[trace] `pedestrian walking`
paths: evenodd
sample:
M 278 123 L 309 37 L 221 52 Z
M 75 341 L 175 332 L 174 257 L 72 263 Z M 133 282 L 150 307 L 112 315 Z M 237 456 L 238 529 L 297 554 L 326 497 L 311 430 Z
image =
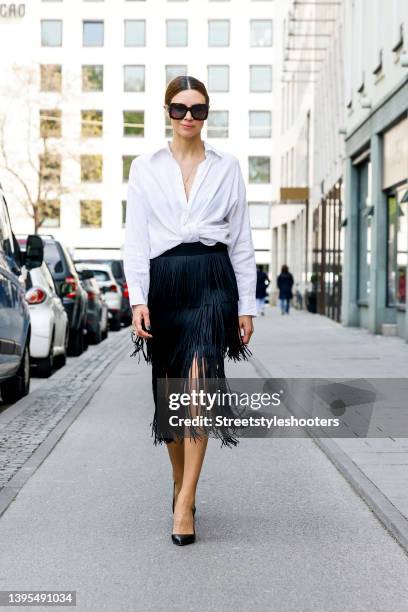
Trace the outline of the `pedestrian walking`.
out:
M 247 359 L 251 353 L 248 346 L 253 330 L 253 318 L 256 314 L 256 268 L 244 179 L 238 159 L 234 155 L 221 151 L 201 139 L 201 132 L 209 110 L 209 97 L 204 84 L 191 76 L 178 76 L 166 88 L 164 108 L 171 120 L 172 141 L 166 140 L 152 152 L 141 154 L 131 164 L 128 187 L 124 252 L 125 271 L 133 313 L 134 355 L 142 355 L 152 366 L 152 381 L 155 410 L 151 426 L 155 445 L 166 443 L 172 468 L 174 518 L 172 540 L 177 546 L 195 542 L 195 504 L 196 490 L 209 437 L 221 439 L 221 446 L 233 447 L 238 444 L 237 431 L 223 421 L 219 424 L 216 416 L 233 416 L 232 407 L 215 405 L 209 413 L 206 405 L 192 401 L 192 391 L 202 391 L 215 378 L 221 387 L 227 385 L 224 366 L 225 356 L 235 361 Z M 175 390 L 190 393 L 190 401 L 170 406 Z
M 282 265 L 281 272 L 277 278 L 277 286 L 279 289 L 279 297 L 281 312 L 282 315 L 289 314 L 290 306 L 290 302 L 293 297 L 292 288 L 294 283 L 294 279 L 292 274 L 290 273 L 287 265 Z
M 267 287 L 269 286 L 270 282 L 268 275 L 264 272 L 260 266 L 257 266 L 257 271 L 256 294 L 256 299 L 257 315 L 264 315 L 265 302 L 267 293 Z

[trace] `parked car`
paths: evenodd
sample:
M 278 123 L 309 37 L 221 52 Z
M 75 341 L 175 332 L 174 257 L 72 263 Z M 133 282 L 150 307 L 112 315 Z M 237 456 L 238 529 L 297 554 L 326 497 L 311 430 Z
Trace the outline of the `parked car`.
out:
M 71 256 L 66 247 L 52 236 L 41 235 L 44 245 L 44 258 L 50 270 L 56 285 L 58 293 L 62 300 L 64 308 L 68 315 L 69 325 L 68 355 L 73 356 L 78 356 L 84 351 L 85 347 L 84 336 L 86 332 L 87 300 L 88 301 L 87 293 L 82 286 L 76 269 Z
M 108 306 L 104 293 L 100 289 L 98 284 L 95 279 L 93 271 L 88 268 L 86 264 L 78 264 L 76 266 L 82 286 L 87 292 L 88 298 L 87 315 L 86 322 L 88 343 L 97 344 L 107 338 L 109 325 Z
M 122 294 L 121 289 L 112 272 L 110 265 L 98 263 L 87 264 L 92 271 L 99 287 L 104 294 L 108 306 L 109 316 L 109 326 L 112 331 L 116 331 L 120 330 L 121 324 L 121 312 Z
M 28 394 L 30 386 L 30 348 L 31 326 L 29 308 L 25 298 L 25 290 L 22 266 L 31 271 L 43 263 L 43 244 L 40 238 L 34 235 L 28 236 L 26 252 L 22 255 L 17 241 L 12 231 L 5 196 L 0 184 L 0 388 L 3 401 L 7 403 L 12 403 Z
M 57 289 L 53 278 L 44 260 L 41 266 L 27 272 L 25 283 L 26 291 L 26 300 L 29 306 L 31 323 L 30 360 L 33 373 L 39 376 L 48 377 L 52 374 L 53 366 L 65 366 L 69 332 L 68 318 L 61 300 L 57 293 Z M 27 240 L 19 237 L 18 242 L 22 253 L 25 253 Z
M 100 264 L 106 264 L 110 266 L 113 274 L 121 289 L 122 294 L 121 307 L 121 322 L 126 326 L 132 324 L 132 313 L 129 301 L 129 295 L 128 288 L 124 272 L 123 260 L 117 259 L 78 259 L 77 262 L 91 264 L 95 263 Z

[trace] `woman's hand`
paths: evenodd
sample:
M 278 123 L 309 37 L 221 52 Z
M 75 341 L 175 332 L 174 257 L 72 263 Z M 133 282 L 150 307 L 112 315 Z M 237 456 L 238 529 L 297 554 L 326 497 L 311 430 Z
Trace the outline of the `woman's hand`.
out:
M 132 311 L 133 315 L 132 326 L 135 333 L 139 336 L 143 338 L 152 338 L 152 335 L 142 329 L 142 322 L 146 330 L 150 330 L 150 323 L 149 310 L 147 304 L 140 304 L 132 306 Z
M 243 315 L 239 317 L 239 329 L 243 331 L 242 338 L 244 344 L 248 344 L 254 330 L 253 323 L 253 317 L 250 315 Z

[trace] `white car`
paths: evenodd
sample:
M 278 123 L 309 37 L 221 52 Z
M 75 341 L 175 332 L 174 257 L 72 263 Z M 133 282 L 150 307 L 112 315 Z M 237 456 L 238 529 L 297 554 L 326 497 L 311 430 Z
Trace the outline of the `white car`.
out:
M 30 356 L 33 373 L 37 375 L 47 377 L 51 375 L 54 365 L 63 366 L 66 361 L 66 352 L 68 343 L 69 327 L 68 318 L 61 300 L 57 293 L 53 278 L 46 263 L 44 261 L 41 266 L 28 271 L 26 279 L 26 300 L 28 304 L 31 322 Z
M 116 280 L 112 272 L 110 265 L 106 264 L 89 263 L 86 268 L 93 272 L 96 281 L 101 290 L 104 294 L 108 307 L 110 328 L 112 331 L 116 331 L 120 330 L 121 324 L 121 315 L 122 293 L 120 285 Z

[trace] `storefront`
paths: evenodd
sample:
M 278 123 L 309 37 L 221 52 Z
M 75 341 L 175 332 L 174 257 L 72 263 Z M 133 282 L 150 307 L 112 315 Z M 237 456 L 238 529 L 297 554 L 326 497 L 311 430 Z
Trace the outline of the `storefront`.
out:
M 407 298 L 406 291 L 406 284 L 408 260 L 408 119 L 406 117 L 383 134 L 383 189 L 386 197 L 387 219 L 386 275 L 386 307 L 396 309 L 396 323 L 398 327 L 398 335 L 404 336 Z
M 342 189 L 342 179 L 322 198 L 320 203 L 313 213 L 313 243 L 312 280 L 316 296 L 316 312 L 337 321 L 341 319 L 342 283 L 343 248 L 342 207 L 341 193 Z

